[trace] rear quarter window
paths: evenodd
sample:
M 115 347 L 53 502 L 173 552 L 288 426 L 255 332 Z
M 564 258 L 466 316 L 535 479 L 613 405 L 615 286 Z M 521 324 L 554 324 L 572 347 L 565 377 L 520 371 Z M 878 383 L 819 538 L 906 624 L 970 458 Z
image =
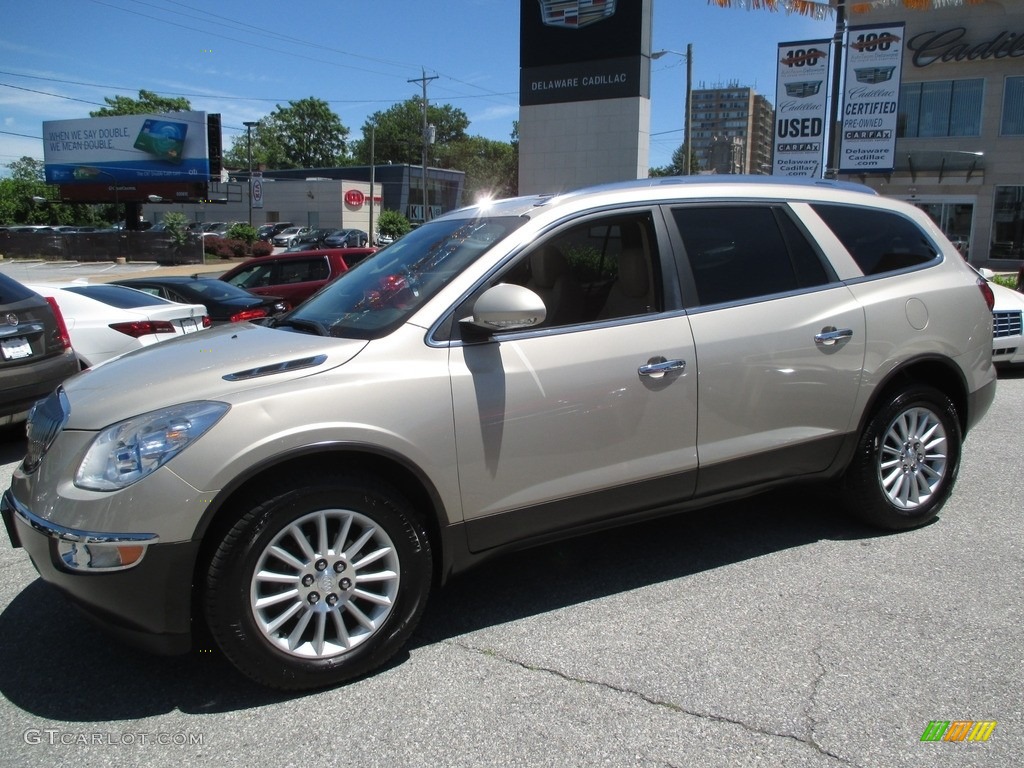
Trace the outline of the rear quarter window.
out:
M 935 245 L 916 223 L 898 214 L 882 210 L 830 204 L 812 204 L 812 208 L 832 231 L 851 255 L 865 275 L 878 275 L 924 265 L 937 259 L 939 254 Z

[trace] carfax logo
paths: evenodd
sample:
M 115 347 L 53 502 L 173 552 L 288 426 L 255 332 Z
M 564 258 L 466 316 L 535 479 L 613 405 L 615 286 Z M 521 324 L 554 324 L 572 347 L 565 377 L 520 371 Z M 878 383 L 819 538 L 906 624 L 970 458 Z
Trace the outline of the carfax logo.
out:
M 921 741 L 935 742 L 940 741 L 956 742 L 969 741 L 988 741 L 998 721 L 930 721 L 920 738 Z
M 616 0 L 540 0 L 542 23 L 547 26 L 577 29 L 593 24 L 613 16 L 615 12 Z

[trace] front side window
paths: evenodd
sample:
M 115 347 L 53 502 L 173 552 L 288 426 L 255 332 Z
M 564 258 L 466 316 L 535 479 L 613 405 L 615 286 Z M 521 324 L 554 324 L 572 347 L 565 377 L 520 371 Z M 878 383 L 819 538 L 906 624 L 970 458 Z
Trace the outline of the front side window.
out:
M 869 276 L 920 266 L 938 258 L 938 251 L 926 234 L 912 221 L 900 215 L 882 210 L 830 204 L 812 204 L 812 208 L 824 221 L 854 259 L 863 273 Z
M 227 280 L 228 283 L 246 289 L 271 285 L 272 267 L 270 263 L 256 264 L 249 268 L 242 270 Z
M 492 280 L 491 285 L 503 282 L 522 285 L 537 293 L 545 303 L 547 315 L 541 327 L 546 328 L 644 315 L 662 310 L 661 285 L 656 234 L 651 213 L 645 212 L 607 215 L 568 227 L 545 239 L 520 257 L 513 266 Z
M 784 210 L 777 206 L 709 205 L 676 208 L 673 213 L 685 250 L 687 265 L 692 276 L 697 302 L 706 305 L 744 300 L 826 284 L 832 279 L 815 250 Z

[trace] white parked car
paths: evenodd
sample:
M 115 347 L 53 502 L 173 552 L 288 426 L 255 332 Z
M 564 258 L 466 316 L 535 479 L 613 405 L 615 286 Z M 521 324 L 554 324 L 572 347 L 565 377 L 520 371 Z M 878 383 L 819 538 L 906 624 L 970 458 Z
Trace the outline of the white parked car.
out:
M 990 285 L 995 298 L 993 313 L 993 362 L 999 366 L 1024 365 L 1024 330 L 1022 330 L 1022 316 L 1024 316 L 1024 294 L 991 281 L 992 273 L 987 270 L 981 270 L 982 274 L 990 280 Z
M 210 327 L 210 320 L 205 305 L 172 302 L 134 289 L 108 284 L 56 285 L 36 284 L 29 287 L 37 293 L 55 300 L 65 320 L 73 347 L 83 367 L 90 367 L 130 351 Z

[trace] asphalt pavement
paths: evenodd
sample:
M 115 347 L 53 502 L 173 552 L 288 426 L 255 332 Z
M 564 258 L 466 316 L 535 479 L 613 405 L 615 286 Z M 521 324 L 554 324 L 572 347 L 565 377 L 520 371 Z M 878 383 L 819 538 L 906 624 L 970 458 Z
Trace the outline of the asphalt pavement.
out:
M 629 766 L 885 768 L 1018 767 L 1024 755 L 1024 538 L 1022 482 L 1024 375 L 1001 376 L 993 409 L 967 439 L 957 488 L 937 522 L 915 531 L 884 535 L 839 515 L 829 495 L 817 489 L 796 488 L 502 557 L 456 580 L 434 597 L 411 644 L 385 670 L 349 685 L 307 694 L 274 694 L 244 680 L 208 647 L 186 657 L 162 658 L 135 651 L 105 636 L 37 576 L 25 554 L 0 541 L 0 765 L 21 766 L 312 766 Z M 935 721 L 996 723 L 986 741 L 921 741 Z M 0 443 L 0 487 L 7 487 L 25 440 L 9 436 Z

